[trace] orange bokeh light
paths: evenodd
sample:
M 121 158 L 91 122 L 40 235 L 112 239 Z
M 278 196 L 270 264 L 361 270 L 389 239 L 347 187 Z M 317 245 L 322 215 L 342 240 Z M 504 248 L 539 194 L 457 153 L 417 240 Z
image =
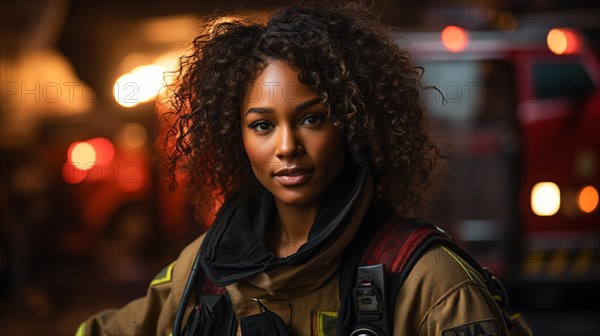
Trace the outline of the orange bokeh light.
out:
M 568 54 L 572 54 L 580 51 L 581 41 L 579 34 L 573 30 L 567 29 L 560 29 L 556 28 L 549 31 L 547 38 L 547 44 L 549 49 L 554 53 L 558 55 Z
M 590 213 L 596 209 L 598 205 L 599 199 L 599 195 L 597 190 L 592 186 L 586 186 L 580 190 L 578 198 L 578 203 L 580 210 L 586 213 Z
M 455 26 L 448 26 L 442 31 L 441 36 L 442 42 L 447 49 L 452 52 L 460 52 L 464 50 L 467 46 L 468 42 L 468 36 L 465 30 L 459 27 Z

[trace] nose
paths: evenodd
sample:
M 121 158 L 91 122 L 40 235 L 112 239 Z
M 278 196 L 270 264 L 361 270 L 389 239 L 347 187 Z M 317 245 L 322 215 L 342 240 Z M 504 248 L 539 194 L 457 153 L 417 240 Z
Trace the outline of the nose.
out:
M 276 155 L 279 159 L 295 157 L 304 154 L 304 148 L 301 139 L 297 135 L 294 130 L 290 127 L 281 127 L 277 138 L 276 151 Z

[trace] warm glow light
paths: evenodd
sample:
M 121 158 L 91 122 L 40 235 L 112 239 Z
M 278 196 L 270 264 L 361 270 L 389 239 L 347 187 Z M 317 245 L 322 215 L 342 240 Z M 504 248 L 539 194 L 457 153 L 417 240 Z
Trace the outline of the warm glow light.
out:
M 547 44 L 549 49 L 554 53 L 558 55 L 567 54 L 572 54 L 578 52 L 580 48 L 581 42 L 579 36 L 575 31 L 567 29 L 557 29 L 559 28 L 550 30 L 547 36 Z
M 150 101 L 155 98 L 162 86 L 163 73 L 164 71 L 162 67 L 157 65 L 149 65 L 145 66 L 141 66 L 135 69 L 134 69 L 133 73 L 139 78 L 140 88 L 140 101 L 145 102 Z
M 119 77 L 115 83 L 113 90 L 114 99 L 121 105 L 125 107 L 132 107 L 144 102 L 150 101 L 154 99 L 163 85 L 163 75 L 164 71 L 162 67 L 158 65 L 144 65 L 136 68 L 130 72 Z
M 108 164 L 114 159 L 115 150 L 111 141 L 105 138 L 98 137 L 89 140 L 78 142 L 80 141 L 73 142 L 69 147 L 67 151 L 67 159 L 62 168 L 62 175 L 65 181 L 71 184 L 76 184 L 86 180 L 97 180 L 101 171 L 100 165 Z M 90 176 L 90 171 L 92 172 Z
M 465 30 L 459 27 L 455 26 L 448 26 L 442 31 L 441 36 L 442 42 L 447 49 L 452 52 L 458 52 L 463 51 L 466 47 L 468 43 L 468 36 Z
M 123 142 L 130 148 L 138 148 L 142 146 L 146 143 L 147 137 L 147 133 L 146 129 L 142 124 L 136 123 L 129 123 L 123 128 L 122 135 Z
M 70 146 L 68 154 L 69 162 L 73 164 L 77 169 L 82 170 L 87 170 L 91 169 L 96 162 L 96 151 L 92 145 L 86 142 L 75 142 Z
M 127 73 L 118 78 L 113 88 L 113 95 L 116 102 L 122 106 L 127 107 L 132 107 L 137 105 L 140 103 L 139 98 L 135 97 L 136 94 L 139 90 L 139 86 L 137 82 L 135 77 L 131 74 Z
M 551 182 L 540 182 L 533 187 L 531 193 L 531 207 L 534 213 L 539 216 L 552 216 L 559 210 L 561 201 L 560 190 L 556 184 Z
M 597 208 L 599 201 L 599 195 L 597 190 L 592 186 L 586 186 L 580 190 L 578 198 L 578 205 L 581 211 L 588 213 L 592 212 Z
M 169 85 L 173 83 L 176 77 L 175 71 L 177 70 L 179 62 L 179 55 L 186 51 L 182 50 L 181 51 L 173 52 L 168 53 L 157 59 L 153 64 L 160 66 L 164 71 L 162 80 L 163 80 L 165 85 Z

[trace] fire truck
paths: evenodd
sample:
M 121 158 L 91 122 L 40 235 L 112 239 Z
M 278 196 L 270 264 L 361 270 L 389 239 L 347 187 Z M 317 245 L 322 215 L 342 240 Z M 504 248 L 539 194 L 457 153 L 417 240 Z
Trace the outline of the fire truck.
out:
M 600 184 L 600 69 L 597 55 L 588 47 L 582 34 L 574 29 L 526 30 L 510 32 L 490 31 L 468 31 L 458 26 L 450 26 L 439 32 L 407 33 L 395 36 L 399 44 L 408 47 L 416 64 L 423 67 L 424 101 L 430 112 L 435 138 L 448 158 L 447 167 L 431 210 L 433 220 L 447 230 L 484 265 L 508 283 L 542 284 L 546 283 L 591 284 L 600 281 L 600 212 L 598 208 L 598 191 Z

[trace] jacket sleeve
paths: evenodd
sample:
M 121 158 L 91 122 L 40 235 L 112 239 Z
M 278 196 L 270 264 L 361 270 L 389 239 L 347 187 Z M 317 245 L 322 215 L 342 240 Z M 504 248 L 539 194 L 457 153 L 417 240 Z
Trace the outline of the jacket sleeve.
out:
M 177 260 L 163 269 L 151 282 L 144 297 L 132 301 L 120 309 L 111 309 L 103 311 L 91 317 L 80 325 L 76 332 L 76 336 L 115 335 L 171 335 L 175 317 L 192 264 L 201 244 L 203 235 L 183 250 Z M 190 302 L 187 307 L 185 316 L 187 317 L 193 308 L 194 303 Z
M 502 313 L 478 273 L 459 257 L 444 247 L 436 246 L 423 255 L 410 273 L 398 294 L 394 314 L 394 335 L 429 335 L 434 336 L 473 335 L 485 334 L 490 336 L 509 335 Z

